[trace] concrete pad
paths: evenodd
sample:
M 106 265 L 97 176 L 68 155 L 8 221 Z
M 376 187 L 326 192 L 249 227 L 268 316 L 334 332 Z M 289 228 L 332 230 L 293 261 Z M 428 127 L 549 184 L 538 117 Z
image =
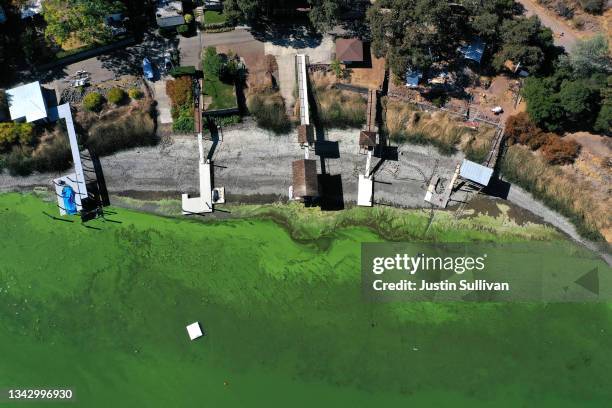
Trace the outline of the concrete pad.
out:
M 158 118 L 161 124 L 168 124 L 173 122 L 171 114 L 171 102 L 169 98 L 166 93 L 166 80 L 162 79 L 153 83 L 153 87 L 154 97 L 157 102 L 157 109 L 159 114 Z

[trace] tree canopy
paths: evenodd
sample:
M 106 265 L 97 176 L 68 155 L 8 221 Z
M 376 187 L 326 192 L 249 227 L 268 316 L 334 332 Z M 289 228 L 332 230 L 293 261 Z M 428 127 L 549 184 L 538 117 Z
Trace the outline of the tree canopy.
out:
M 585 77 L 597 73 L 601 73 L 608 74 L 612 73 L 612 61 L 609 52 L 609 46 L 607 38 L 602 33 L 589 39 L 578 41 L 569 56 L 569 61 L 573 70 L 577 75 Z
M 436 0 L 381 0 L 368 10 L 367 16 L 372 32 L 372 46 L 377 56 L 387 56 L 392 70 L 401 77 L 408 67 L 412 67 L 424 70 L 437 60 L 451 61 L 459 56 L 456 51 L 460 45 L 473 41 L 477 36 L 486 43 L 487 54 L 494 56 L 494 67 L 500 70 L 508 59 L 534 72 L 542 68 L 544 60 L 550 53 L 553 47 L 552 33 L 541 25 L 537 17 L 525 18 L 520 13 L 514 0 L 459 0 L 455 2 L 443 2 Z
M 121 2 L 112 0 L 46 0 L 43 4 L 43 15 L 47 25 L 45 31 L 46 36 L 50 38 L 58 44 L 61 45 L 70 38 L 75 38 L 84 43 L 89 44 L 99 41 L 103 41 L 109 38 L 111 34 L 110 28 L 105 23 L 105 18 L 109 15 L 122 10 L 124 5 Z
M 306 1 L 292 0 L 224 0 L 224 12 L 232 21 L 245 21 L 251 23 L 260 21 L 262 17 L 269 17 L 274 15 L 276 11 L 294 10 L 298 7 L 303 5 Z M 306 0 L 311 9 L 308 15 L 310 20 L 315 28 L 322 31 L 332 27 L 337 20 L 338 13 L 343 5 L 350 4 L 350 0 Z
M 567 130 L 592 130 L 610 135 L 612 124 L 612 78 L 608 43 L 602 36 L 596 36 L 589 40 L 579 41 L 569 55 L 563 55 L 558 58 L 553 71 L 550 76 L 528 78 L 523 89 L 523 94 L 527 102 L 527 110 L 530 116 L 538 125 L 547 130 L 559 132 Z

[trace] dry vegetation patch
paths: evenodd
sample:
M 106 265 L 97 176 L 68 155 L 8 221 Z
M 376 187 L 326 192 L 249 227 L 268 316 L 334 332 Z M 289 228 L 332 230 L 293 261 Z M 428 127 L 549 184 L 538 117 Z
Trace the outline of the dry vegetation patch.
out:
M 489 149 L 496 130 L 492 127 L 482 126 L 476 130 L 464 126 L 462 121 L 447 113 L 438 111 L 434 112 L 427 112 L 419 110 L 409 103 L 385 99 L 383 102 L 386 130 L 391 140 L 399 143 L 408 142 L 419 144 L 431 144 L 437 147 L 443 154 L 452 154 L 459 148 L 464 151 L 470 159 L 479 162 L 483 160 Z

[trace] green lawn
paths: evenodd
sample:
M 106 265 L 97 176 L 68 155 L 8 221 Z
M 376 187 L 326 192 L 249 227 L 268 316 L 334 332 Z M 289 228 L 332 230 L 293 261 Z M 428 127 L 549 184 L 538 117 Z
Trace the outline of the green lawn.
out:
M 381 236 L 355 224 L 379 221 L 385 235 L 422 228 L 427 214 L 379 208 L 325 214 L 292 206 L 232 208 L 233 212 L 247 218 L 207 222 L 163 217 L 111 207 L 108 221 L 96 220 L 84 227 L 78 222 L 59 222 L 44 214 L 57 214 L 56 206 L 31 195 L 0 194 L 0 387 L 73 387 L 78 402 L 56 406 L 85 407 L 378 407 L 401 406 L 428 407 L 606 407 L 612 398 L 609 377 L 612 367 L 612 309 L 609 304 L 364 303 L 360 290 L 360 242 L 381 242 Z M 494 235 L 493 220 L 467 223 L 462 219 L 449 234 L 433 229 L 432 239 L 450 242 L 466 236 L 488 240 Z M 190 343 L 184 325 L 199 320 L 207 336 Z M 520 239 L 522 227 L 505 222 L 500 240 Z M 551 229 L 526 225 L 529 235 L 559 238 Z M 292 233 L 275 223 L 260 217 L 272 217 L 288 225 Z
M 208 78 L 204 77 L 204 94 L 212 97 L 212 102 L 207 110 L 224 109 L 237 107 L 236 94 L 234 85 L 221 82 L 218 78 Z
M 204 20 L 205 24 L 225 23 L 227 20 L 226 16 L 222 12 L 210 10 L 206 10 L 204 14 Z

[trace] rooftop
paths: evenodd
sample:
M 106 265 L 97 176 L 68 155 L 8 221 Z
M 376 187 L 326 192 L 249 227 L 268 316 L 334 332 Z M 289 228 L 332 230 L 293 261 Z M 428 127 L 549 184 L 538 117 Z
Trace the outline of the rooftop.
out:
M 360 132 L 359 141 L 359 145 L 362 147 L 375 147 L 377 143 L 377 133 L 375 132 L 363 130 Z
M 158 0 L 157 4 L 156 15 L 157 18 L 164 18 L 175 17 L 181 15 L 183 11 L 182 2 L 180 1 Z
M 405 74 L 406 80 L 406 86 L 411 87 L 418 87 L 419 82 L 422 78 L 423 77 L 422 72 L 418 70 L 408 69 Z
M 460 176 L 465 179 L 469 180 L 484 186 L 488 185 L 493 173 L 493 169 L 484 166 L 474 162 L 467 160 L 463 160 L 460 170 Z
M 314 197 L 318 196 L 318 182 L 316 160 L 302 159 L 301 160 L 297 160 L 292 163 L 293 177 L 293 193 L 296 198 L 309 197 Z
M 21 18 L 24 19 L 40 14 L 42 10 L 42 0 L 27 0 L 23 5 L 20 10 Z
M 354 38 L 349 39 L 341 38 L 336 39 L 336 58 L 341 61 L 346 62 L 360 62 L 364 61 L 364 47 L 362 41 L 358 39 Z
M 459 52 L 467 59 L 480 63 L 484 53 L 485 48 L 485 44 L 480 38 L 475 38 L 472 42 L 466 45 L 459 48 Z
M 314 130 L 312 126 L 310 125 L 300 125 L 298 128 L 298 143 L 301 144 L 310 144 L 314 143 Z
M 6 93 L 8 97 L 9 109 L 10 115 L 12 120 L 17 120 L 25 118 L 27 122 L 33 122 L 47 117 L 47 112 L 45 100 L 41 88 L 40 83 L 37 81 L 7 90 Z

